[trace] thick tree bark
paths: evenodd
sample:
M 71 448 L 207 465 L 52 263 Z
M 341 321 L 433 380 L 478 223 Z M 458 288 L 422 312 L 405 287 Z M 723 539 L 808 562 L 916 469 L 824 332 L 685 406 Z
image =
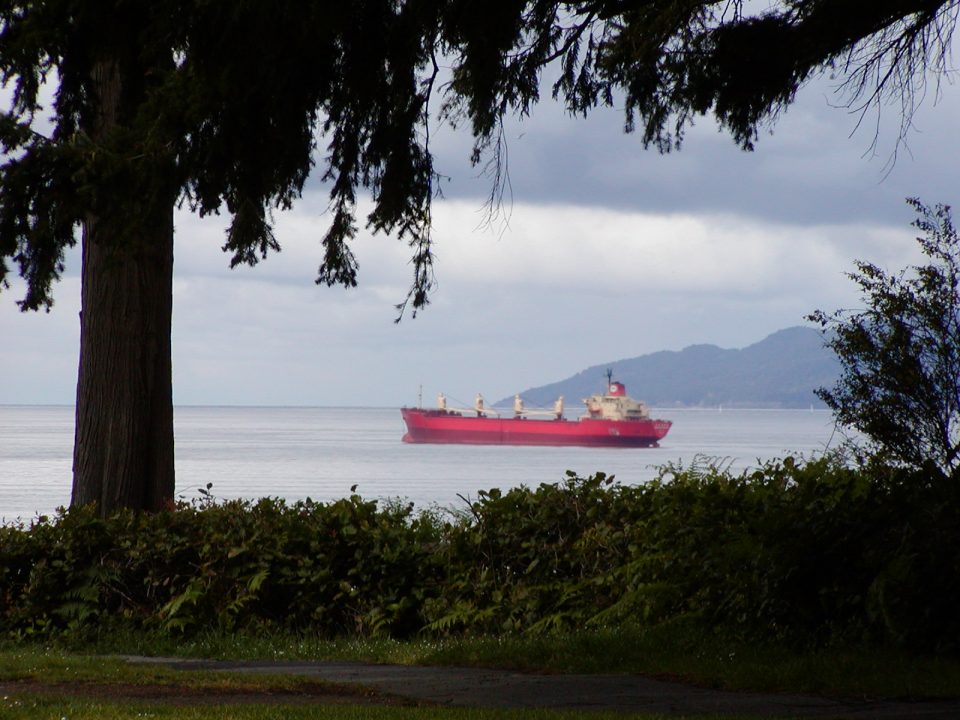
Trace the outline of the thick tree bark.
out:
M 173 198 L 161 188 L 163 180 L 157 178 L 156 192 L 145 192 L 142 183 L 132 183 L 124 195 L 123 189 L 96 213 L 88 213 L 83 225 L 81 328 L 73 474 L 72 506 L 96 502 L 102 516 L 120 507 L 155 511 L 171 504 L 174 493 L 174 457 L 171 350 L 173 239 Z M 101 112 L 90 131 L 95 143 L 106 140 L 119 123 L 123 104 L 123 77 L 115 62 L 98 63 L 94 73 Z M 128 233 L 120 229 L 125 224 L 103 221 L 110 206 L 137 208 L 138 220 Z

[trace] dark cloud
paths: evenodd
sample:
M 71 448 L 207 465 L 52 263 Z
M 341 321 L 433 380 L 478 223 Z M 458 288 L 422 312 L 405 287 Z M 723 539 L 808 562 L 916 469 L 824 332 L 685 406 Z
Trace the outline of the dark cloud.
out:
M 492 398 L 561 378 L 595 363 L 699 343 L 741 348 L 778 329 L 800 323 L 809 311 L 846 306 L 852 300 L 844 272 L 858 256 L 901 268 L 908 261 L 911 213 L 902 200 L 915 194 L 928 202 L 952 202 L 960 184 L 953 127 L 960 103 L 960 90 L 947 86 L 940 104 L 924 103 L 904 146 L 897 146 L 898 107 L 884 108 L 876 151 L 872 154 L 873 125 L 854 132 L 856 121 L 820 86 L 808 88 L 750 154 L 742 152 L 706 118 L 690 131 L 683 150 L 664 156 L 642 148 L 638 136 L 623 134 L 623 117 L 613 109 L 575 120 L 546 99 L 527 121 L 507 127 L 508 167 L 515 213 L 510 221 L 478 233 L 491 180 L 469 164 L 470 134 L 438 127 L 433 134 L 438 170 L 451 178 L 442 185 L 449 201 L 436 207 L 439 288 L 430 307 L 415 320 L 393 325 L 394 304 L 403 298 L 409 283 L 408 247 L 394 239 L 360 234 L 354 245 L 360 260 L 360 287 L 348 292 L 313 285 L 328 217 L 318 172 L 293 213 L 278 213 L 276 232 L 285 250 L 252 269 L 229 270 L 222 246 L 225 219 L 177 215 L 174 361 L 178 402 L 297 404 L 398 404 L 409 401 L 420 382 L 469 398 L 478 388 Z M 51 314 L 21 316 L 12 302 L 21 286 L 0 294 L 0 324 L 8 341 L 0 355 L 0 372 L 19 381 L 0 395 L 0 402 L 70 402 L 75 384 L 79 291 L 74 257 Z M 364 394 L 352 390 L 364 379 Z M 893 168 L 886 163 L 899 148 Z
M 576 204 L 635 211 L 694 213 L 732 213 L 763 220 L 799 224 L 871 222 L 901 224 L 911 217 L 902 200 L 916 195 L 928 202 L 947 202 L 960 184 L 960 172 L 955 164 L 954 119 L 960 106 L 960 89 L 947 87 L 937 104 L 928 98 L 921 106 L 904 141 L 898 142 L 901 118 L 898 105 L 859 116 L 842 107 L 824 83 L 805 88 L 784 115 L 760 136 L 753 153 L 741 150 L 706 117 L 689 131 L 682 149 L 662 156 L 652 149 L 644 149 L 637 134 L 624 134 L 622 114 L 612 109 L 598 110 L 587 119 L 567 117 L 558 104 L 544 100 L 524 122 L 511 122 L 505 133 L 509 179 L 505 202 Z M 468 133 L 443 128 L 434 134 L 438 169 L 450 178 L 442 186 L 447 198 L 471 198 L 482 204 L 491 190 L 491 179 L 468 163 L 471 139 Z

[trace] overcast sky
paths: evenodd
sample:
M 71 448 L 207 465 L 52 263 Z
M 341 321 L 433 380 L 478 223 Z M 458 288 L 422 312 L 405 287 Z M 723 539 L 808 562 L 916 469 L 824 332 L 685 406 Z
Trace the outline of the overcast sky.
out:
M 404 299 L 412 275 L 407 246 L 395 239 L 362 232 L 353 245 L 360 264 L 359 287 L 349 290 L 314 285 L 327 223 L 325 190 L 314 183 L 292 212 L 277 214 L 275 230 L 284 250 L 254 268 L 228 269 L 228 257 L 220 251 L 226 222 L 177 214 L 173 348 L 175 402 L 179 404 L 396 406 L 416 403 L 420 385 L 426 403 L 439 391 L 469 403 L 478 390 L 491 400 L 569 376 L 588 366 L 697 343 L 742 348 L 781 328 L 801 324 L 811 310 L 855 306 L 857 298 L 845 273 L 859 257 L 895 270 L 917 260 L 907 195 L 929 202 L 960 202 L 956 133 L 960 88 L 944 84 L 940 98 L 926 97 L 891 168 L 900 121 L 899 104 L 881 110 L 877 148 L 871 147 L 877 127 L 875 114 L 860 126 L 823 82 L 807 88 L 751 154 L 743 152 L 707 118 L 689 132 L 682 151 L 663 156 L 642 147 L 637 136 L 622 133 L 622 113 L 602 110 L 586 120 L 568 118 L 560 107 L 546 99 L 527 120 L 508 128 L 510 195 L 499 220 L 485 224 L 484 201 L 490 182 L 468 165 L 470 135 L 440 128 L 434 132 L 438 171 L 450 177 L 434 209 L 438 287 L 427 310 L 396 325 L 394 305 Z M 20 314 L 13 302 L 23 295 L 21 285 L 0 293 L 0 403 L 73 403 L 78 355 L 79 264 L 76 252 L 56 290 L 53 312 Z

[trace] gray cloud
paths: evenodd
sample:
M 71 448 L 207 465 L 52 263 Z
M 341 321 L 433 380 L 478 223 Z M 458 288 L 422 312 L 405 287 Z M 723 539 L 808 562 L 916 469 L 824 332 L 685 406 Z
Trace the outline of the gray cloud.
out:
M 905 196 L 919 196 L 930 202 L 949 201 L 944 195 L 959 185 L 960 171 L 955 162 L 954 119 L 960 115 L 960 90 L 948 86 L 937 103 L 927 97 L 914 118 L 913 127 L 901 146 L 897 141 L 901 117 L 898 107 L 882 107 L 879 117 L 869 111 L 858 128 L 859 116 L 842 107 L 824 80 L 801 91 L 798 101 L 758 141 L 755 152 L 742 151 L 706 117 L 690 131 L 681 150 L 664 155 L 643 148 L 638 136 L 623 133 L 623 117 L 617 110 L 601 109 L 586 119 L 568 117 L 557 104 L 547 101 L 536 107 L 531 118 L 521 123 L 511 122 L 507 130 L 509 175 L 515 202 L 565 203 L 657 212 L 724 212 L 796 224 L 861 221 L 902 223 Z M 483 199 L 491 184 L 466 162 L 470 138 L 442 130 L 437 133 L 438 168 L 453 178 L 442 186 L 447 197 Z
M 177 403 L 398 405 L 415 401 L 421 383 L 427 398 L 439 390 L 466 400 L 479 390 L 491 399 L 567 376 L 589 365 L 704 341 L 738 348 L 801 319 L 814 308 L 831 309 L 857 301 L 843 273 L 858 256 L 895 268 L 912 261 L 912 216 L 902 198 L 916 194 L 928 202 L 949 201 L 960 186 L 953 129 L 960 93 L 948 86 L 939 105 L 925 104 L 892 171 L 884 175 L 900 116 L 886 108 L 876 157 L 864 157 L 873 136 L 867 127 L 850 137 L 856 120 L 828 102 L 821 88 L 808 88 L 752 154 L 740 151 L 706 119 L 697 124 L 682 151 L 661 157 L 622 133 L 622 116 L 611 110 L 580 121 L 545 101 L 530 120 L 508 127 L 513 204 L 505 220 L 483 229 L 483 204 L 490 182 L 467 164 L 470 138 L 447 130 L 435 132 L 438 169 L 451 176 L 436 207 L 439 288 L 430 307 L 416 319 L 393 325 L 393 305 L 404 297 L 410 278 L 407 247 L 394 239 L 361 234 L 354 245 L 360 262 L 360 287 L 350 291 L 313 285 L 327 223 L 325 193 L 315 179 L 293 213 L 278 214 L 276 232 L 284 250 L 254 268 L 230 269 L 222 251 L 224 220 L 177 215 L 174 366 Z M 57 305 L 51 315 L 20 315 L 13 304 L 19 288 L 0 294 L 0 375 L 18 380 L 0 386 L 0 402 L 72 402 L 77 358 L 78 265 L 72 257 L 67 278 L 56 290 Z

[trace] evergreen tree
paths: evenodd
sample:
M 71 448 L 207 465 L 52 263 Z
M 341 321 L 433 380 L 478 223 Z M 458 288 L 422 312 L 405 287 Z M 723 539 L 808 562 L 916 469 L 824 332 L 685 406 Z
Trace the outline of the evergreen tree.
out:
M 64 251 L 75 243 L 75 227 L 82 227 L 82 313 L 72 504 L 98 502 L 103 513 L 120 506 L 158 510 L 174 495 L 171 353 L 173 210 L 181 202 L 202 215 L 226 210 L 232 218 L 224 246 L 233 264 L 254 263 L 280 247 L 271 230 L 271 210 L 288 208 L 301 192 L 319 150 L 325 153 L 323 173 L 330 184 L 333 221 L 324 238 L 318 283 L 355 285 L 357 265 L 346 242 L 356 233 L 355 210 L 357 187 L 369 188 L 376 203 L 367 221 L 376 230 L 397 233 L 415 245 L 414 309 L 424 305 L 430 283 L 429 210 L 433 179 L 430 155 L 420 134 L 429 91 L 419 72 L 431 64 L 437 20 L 431 3 L 178 2 L 53 0 L 49 2 L 3 3 L 0 13 L 0 66 L 14 92 L 0 129 L 5 155 L 0 173 L 0 257 L 13 257 L 28 285 L 20 307 L 33 310 L 51 304 L 51 285 L 62 271 Z M 55 89 L 48 128 L 43 89 Z M 318 149 L 318 132 L 328 146 Z
M 330 189 L 331 223 L 324 236 L 318 282 L 353 286 L 358 270 L 348 242 L 357 234 L 356 195 L 369 191 L 374 207 L 365 220 L 373 231 L 395 234 L 410 244 L 415 278 L 400 310 L 425 306 L 432 283 L 430 212 L 436 180 L 429 145 L 431 105 L 443 63 L 451 66 L 437 115 L 454 123 L 467 120 L 476 139 L 474 162 L 490 152 L 499 164 L 501 120 L 506 113 L 526 114 L 539 97 L 541 72 L 550 62 L 561 62 L 562 74 L 552 91 L 574 112 L 584 114 L 600 103 L 624 102 L 629 130 L 639 121 L 643 142 L 665 150 L 678 146 L 692 118 L 712 112 L 743 147 L 753 147 L 758 125 L 788 106 L 801 83 L 826 68 L 838 69 L 848 79 L 851 98 L 870 103 L 899 91 L 908 123 L 915 84 L 927 68 L 942 69 L 959 1 L 780 0 L 751 15 L 738 0 L 707 2 L 598 0 L 566 3 L 544 0 L 480 3 L 471 0 L 257 1 L 249 0 L 25 0 L 0 0 L 0 71 L 11 97 L 0 118 L 0 283 L 5 283 L 11 258 L 28 285 L 22 309 L 46 308 L 79 226 L 83 245 L 81 339 L 72 503 L 98 502 L 103 514 L 118 506 L 156 510 L 172 500 L 174 487 L 170 342 L 174 208 L 180 203 L 202 215 L 226 211 L 232 218 L 224 245 L 232 264 L 254 264 L 280 246 L 271 229 L 272 211 L 292 206 L 315 164 Z

